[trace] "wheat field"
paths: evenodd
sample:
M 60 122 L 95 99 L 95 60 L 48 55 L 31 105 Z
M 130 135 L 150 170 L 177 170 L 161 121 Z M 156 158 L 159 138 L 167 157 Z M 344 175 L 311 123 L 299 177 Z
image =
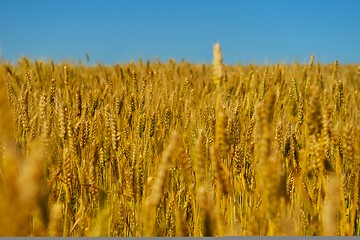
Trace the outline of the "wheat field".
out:
M 87 66 L 79 62 L 33 61 L 23 56 L 16 64 L 0 62 L 0 236 L 199 236 L 360 235 L 359 211 L 360 129 L 360 66 L 350 65 L 316 63 L 312 55 L 308 64 L 242 65 L 223 65 L 220 45 L 214 45 L 214 64 L 194 64 L 183 61 L 139 61 L 125 64 Z

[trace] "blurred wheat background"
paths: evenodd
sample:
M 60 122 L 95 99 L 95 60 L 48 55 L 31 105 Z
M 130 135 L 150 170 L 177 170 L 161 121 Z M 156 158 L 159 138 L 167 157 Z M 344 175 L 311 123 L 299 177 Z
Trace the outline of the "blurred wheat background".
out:
M 359 212 L 360 129 L 359 121 L 360 99 L 360 67 L 355 65 L 319 64 L 311 57 L 308 64 L 246 65 L 223 65 L 220 44 L 214 46 L 214 60 L 212 65 L 193 64 L 186 62 L 141 61 L 111 66 L 104 65 L 86 66 L 81 63 L 33 61 L 24 57 L 15 64 L 1 62 L 0 70 L 0 236 L 203 236 L 294 235 L 360 235 Z

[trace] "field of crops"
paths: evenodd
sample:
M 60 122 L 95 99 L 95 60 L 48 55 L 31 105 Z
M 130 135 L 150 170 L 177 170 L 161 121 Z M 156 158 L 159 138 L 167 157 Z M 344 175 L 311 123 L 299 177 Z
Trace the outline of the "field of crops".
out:
M 85 66 L 80 62 L 64 62 L 60 63 L 33 61 L 24 57 L 15 64 L 0 62 L 0 236 L 212 236 L 283 235 L 360 235 L 359 209 L 360 137 L 360 67 L 355 65 L 343 65 L 334 60 L 333 64 L 319 64 L 311 57 L 308 64 L 242 65 L 223 65 L 219 45 L 214 46 L 214 61 L 211 65 L 182 62 L 139 61 L 120 65 Z

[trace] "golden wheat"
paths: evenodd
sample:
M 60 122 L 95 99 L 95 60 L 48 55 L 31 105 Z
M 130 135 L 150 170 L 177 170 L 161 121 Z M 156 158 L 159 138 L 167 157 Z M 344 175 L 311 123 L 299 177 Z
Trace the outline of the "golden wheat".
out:
M 244 235 L 360 235 L 359 214 L 360 155 L 359 126 L 359 66 L 352 65 L 315 63 L 313 54 L 307 64 L 245 65 L 224 65 L 220 43 L 213 46 L 214 59 L 212 65 L 183 62 L 142 61 L 110 66 L 103 65 L 87 66 L 65 62 L 60 63 L 35 61 L 23 57 L 15 64 L 0 62 L 0 236 L 201 236 Z

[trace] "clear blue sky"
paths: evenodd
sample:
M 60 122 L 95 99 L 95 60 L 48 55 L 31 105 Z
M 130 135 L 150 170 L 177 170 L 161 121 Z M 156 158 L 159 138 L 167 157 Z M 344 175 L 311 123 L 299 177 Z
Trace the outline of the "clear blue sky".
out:
M 338 59 L 340 63 L 360 63 L 360 0 L 244 0 L 146 0 L 15 0 L 0 0 L 0 55 L 3 60 L 17 61 L 22 55 L 35 59 L 48 59 L 52 57 L 55 61 L 76 59 L 85 62 L 85 52 L 89 53 L 91 63 L 103 63 L 108 64 L 121 63 L 141 58 L 153 60 L 156 55 L 162 62 L 173 58 L 178 61 L 182 59 L 196 63 L 212 63 L 212 45 L 217 42 L 221 44 L 225 63 L 229 64 L 244 63 L 256 63 L 261 64 L 281 62 L 291 63 L 295 61 L 306 62 L 311 54 L 315 54 L 315 61 L 330 62 Z

